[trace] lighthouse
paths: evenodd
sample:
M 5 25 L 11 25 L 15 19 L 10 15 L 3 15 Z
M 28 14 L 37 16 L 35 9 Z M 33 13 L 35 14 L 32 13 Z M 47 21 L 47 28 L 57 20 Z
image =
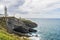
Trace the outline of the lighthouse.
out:
M 5 16 L 6 26 L 7 32 L 12 33 L 12 29 L 8 24 L 8 17 L 9 19 L 7 12 L 7 7 L 5 5 L 4 12 L 5 10 L 4 14 Z
M 6 5 L 4 9 L 5 13 L 5 17 L 9 16 L 8 15 L 7 13 L 7 9 Z

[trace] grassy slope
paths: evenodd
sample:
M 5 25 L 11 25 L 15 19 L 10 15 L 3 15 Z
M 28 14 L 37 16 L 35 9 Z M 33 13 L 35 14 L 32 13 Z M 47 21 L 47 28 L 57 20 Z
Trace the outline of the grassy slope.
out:
M 23 38 L 24 37 L 19 37 L 19 36 L 14 34 L 10 34 L 6 31 L 5 27 L 6 25 L 5 24 L 4 17 L 1 21 L 0 19 L 0 40 L 29 40 L 27 37 Z
M 29 40 L 26 38 L 20 37 L 16 35 L 7 33 L 6 31 L 2 30 L 0 30 L 0 40 Z

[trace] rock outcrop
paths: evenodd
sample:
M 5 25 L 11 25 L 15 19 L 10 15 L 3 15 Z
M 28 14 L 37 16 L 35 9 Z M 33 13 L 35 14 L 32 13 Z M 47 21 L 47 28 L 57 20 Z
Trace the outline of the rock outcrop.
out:
M 14 17 L 7 17 L 7 20 L 6 29 L 8 29 L 8 31 L 12 33 L 16 33 L 21 35 L 22 34 L 23 35 L 29 33 L 36 32 L 38 31 L 32 28 L 38 27 L 37 26 L 37 24 L 33 22 L 28 21 L 26 20 L 24 21 L 20 19 L 18 19 Z M 5 18 L 3 17 L 1 18 L 0 19 Z
M 31 28 L 33 28 L 37 27 L 37 24 L 33 22 L 30 20 L 25 19 L 21 18 L 22 22 L 24 22 L 25 25 Z

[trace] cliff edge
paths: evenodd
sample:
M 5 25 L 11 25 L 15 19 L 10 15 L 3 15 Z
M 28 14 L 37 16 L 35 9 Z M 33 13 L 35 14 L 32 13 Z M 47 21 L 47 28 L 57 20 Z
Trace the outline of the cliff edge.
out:
M 7 17 L 7 20 L 5 20 L 6 19 L 5 17 L 0 17 L 0 34 L 1 35 L 0 38 L 4 37 L 3 38 L 7 36 L 9 36 L 9 38 L 12 38 L 12 40 L 15 38 L 18 40 L 17 38 L 21 39 L 20 36 L 25 36 L 25 37 L 29 37 L 30 35 L 28 35 L 28 33 L 37 32 L 37 30 L 34 29 L 33 28 L 37 27 L 37 24 L 29 20 L 23 20 L 23 19 L 19 19 L 14 17 Z M 7 38 L 4 39 L 8 40 Z M 11 32 L 13 35 L 11 35 Z M 16 35 L 18 36 L 16 37 Z M 14 36 L 13 38 L 12 36 Z M 27 40 L 27 38 L 25 38 Z M 6 23 L 6 22 L 8 22 Z M 23 38 L 22 39 L 23 40 Z M 5 36 L 4 36 L 5 35 Z M 10 40 L 10 39 L 9 40 Z

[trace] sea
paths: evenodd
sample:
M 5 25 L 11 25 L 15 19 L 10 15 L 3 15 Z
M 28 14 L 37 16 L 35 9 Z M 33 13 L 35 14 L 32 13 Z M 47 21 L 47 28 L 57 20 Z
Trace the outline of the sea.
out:
M 35 34 L 39 36 L 37 37 L 33 36 L 35 37 L 30 37 L 31 40 L 60 40 L 60 19 L 58 18 L 31 18 L 28 20 L 31 20 L 36 23 L 37 23 L 38 26 L 35 28 L 37 31 L 36 33 L 32 33 L 34 36 Z

